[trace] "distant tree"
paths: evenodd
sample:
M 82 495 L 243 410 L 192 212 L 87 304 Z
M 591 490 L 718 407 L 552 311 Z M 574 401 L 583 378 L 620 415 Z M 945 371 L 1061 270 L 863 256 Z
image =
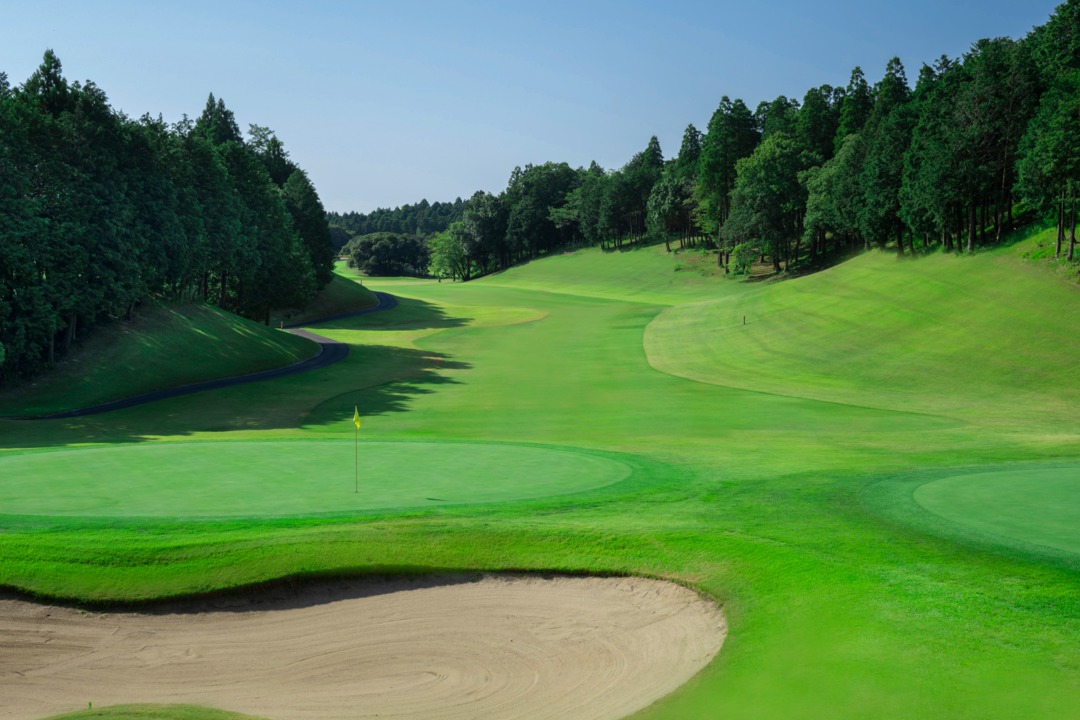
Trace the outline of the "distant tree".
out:
M 1072 70 L 1080 70 L 1080 0 L 1067 0 L 1056 7 L 1054 12 L 1045 24 L 1036 28 L 1029 37 L 1027 44 L 1033 56 L 1040 74 L 1041 83 L 1045 88 L 1054 83 L 1056 79 Z
M 817 158 L 817 163 L 822 163 L 830 159 L 834 153 L 834 138 L 836 134 L 839 120 L 837 107 L 833 105 L 834 89 L 830 86 L 825 85 L 808 90 L 801 104 L 795 124 L 795 135 L 798 141 Z
M 465 253 L 473 267 L 482 275 L 498 267 L 508 267 L 513 261 L 513 255 L 509 245 L 508 232 L 508 202 L 501 196 L 496 196 L 488 192 L 478 191 L 471 197 L 460 222 L 462 227 Z
M 940 235 L 942 245 L 947 249 L 959 248 L 959 236 L 954 247 L 953 232 L 959 233 L 957 219 L 966 201 L 958 189 L 951 127 L 961 70 L 955 61 L 943 55 L 933 67 L 923 66 L 914 94 L 914 110 L 917 117 L 909 147 L 905 154 L 900 193 L 900 214 L 904 222 L 928 242 L 931 235 Z
M 857 66 L 852 71 L 849 82 L 840 101 L 839 111 L 838 126 L 834 142 L 834 149 L 838 152 L 844 138 L 849 135 L 860 132 L 868 119 L 874 104 L 873 94 L 861 68 Z
M 772 259 L 774 271 L 780 272 L 782 261 L 791 259 L 790 240 L 801 236 L 799 224 L 805 203 L 804 189 L 798 181 L 799 173 L 807 169 L 808 161 L 807 154 L 789 134 L 776 133 L 762 142 L 750 157 L 740 160 L 737 166 L 737 177 L 732 196 L 732 210 L 727 222 L 721 230 L 721 235 L 733 246 L 744 243 L 758 245 Z
M 470 280 L 474 272 L 471 261 L 466 251 L 466 233 L 462 221 L 454 222 L 445 230 L 433 236 L 429 243 L 430 257 L 430 272 L 439 277 L 448 277 L 452 279 Z
M 211 92 L 202 113 L 195 122 L 194 132 L 214 145 L 220 145 L 228 142 L 243 143 L 242 137 L 234 115 L 231 110 L 227 109 L 223 101 L 214 97 Z
M 803 238 L 807 242 L 811 260 L 834 250 L 845 248 L 851 249 L 860 236 L 859 219 L 863 204 L 862 174 L 865 158 L 865 146 L 859 133 L 846 137 L 836 155 L 819 167 L 813 167 L 798 176 L 807 195 L 803 234 Z M 828 246 L 831 238 L 833 247 Z
M 263 163 L 272 180 L 277 186 L 282 187 L 297 168 L 291 161 L 283 143 L 277 137 L 270 128 L 262 126 L 250 124 L 248 135 L 248 145 Z
M 316 287 L 322 288 L 331 280 L 333 273 L 334 247 L 326 217 L 326 213 L 317 192 L 304 170 L 296 168 L 290 173 L 281 190 L 282 199 L 291 218 L 293 227 L 302 242 L 314 275 Z
M 352 239 L 347 248 L 349 266 L 361 270 L 364 274 L 374 276 L 421 276 L 427 273 L 429 262 L 429 252 L 422 239 L 414 235 L 391 233 L 375 233 Z
M 769 102 L 760 103 L 755 113 L 755 118 L 763 140 L 777 133 L 783 133 L 794 136 L 800 107 L 798 101 L 782 95 Z
M 1075 258 L 1077 204 L 1080 200 L 1080 68 L 1063 72 L 1041 98 L 1037 113 L 1030 124 L 1022 141 L 1019 168 L 1019 186 L 1022 197 L 1032 206 L 1044 212 L 1055 210 L 1057 229 L 1056 256 L 1060 256 L 1067 227 L 1069 232 L 1068 260 Z
M 697 208 L 697 222 L 704 232 L 716 237 L 719 246 L 718 233 L 730 213 L 730 194 L 735 182 L 737 161 L 752 154 L 760 138 L 753 115 L 741 100 L 730 101 L 725 95 L 710 119 L 706 134 L 702 137 L 697 178 L 694 191 Z M 722 265 L 725 255 L 722 251 L 718 257 L 718 263 Z
M 884 247 L 890 236 L 895 236 L 899 255 L 904 255 L 904 225 L 900 215 L 900 202 L 899 198 L 904 156 L 908 149 L 915 120 L 913 109 L 910 103 L 910 91 L 903 66 L 897 57 L 888 62 L 884 76 L 875 89 L 875 104 L 863 132 L 866 142 L 866 152 L 861 181 L 864 199 L 859 216 L 860 229 L 866 243 L 875 242 Z
M 678 156 L 675 160 L 675 173 L 682 179 L 688 180 L 692 185 L 696 180 L 701 152 L 702 135 L 692 123 L 685 129 Z
M 567 194 L 563 207 L 551 209 L 551 219 L 558 227 L 575 229 L 581 239 L 590 244 L 595 244 L 603 247 L 608 239 L 601 229 L 601 210 L 609 178 L 602 168 L 594 160 L 588 168 L 579 171 L 579 184 Z
M 572 240 L 572 232 L 552 221 L 552 211 L 560 209 L 566 204 L 568 195 L 578 186 L 581 176 L 565 163 L 549 163 L 529 165 L 522 169 L 515 169 L 503 197 L 506 209 L 505 230 L 505 253 L 499 257 L 500 267 L 507 267 L 514 262 L 534 257 L 566 245 Z M 474 201 L 463 217 L 467 229 L 471 227 Z M 489 215 L 496 210 L 489 203 L 485 212 Z

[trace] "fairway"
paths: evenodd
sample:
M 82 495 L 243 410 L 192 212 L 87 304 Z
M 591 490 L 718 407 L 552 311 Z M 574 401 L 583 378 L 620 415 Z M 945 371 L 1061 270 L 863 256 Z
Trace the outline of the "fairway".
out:
M 972 473 L 946 477 L 919 486 L 913 493 L 914 500 L 925 509 L 953 522 L 977 531 L 1080 554 L 1080 465 L 1051 468 Z
M 6 515 L 129 517 L 159 517 L 290 516 L 367 511 L 374 509 L 510 501 L 579 492 L 613 484 L 631 475 L 629 464 L 579 451 L 504 444 L 427 442 L 364 442 L 359 445 L 359 492 L 354 490 L 354 449 L 352 441 L 283 441 L 273 442 L 162 443 L 17 455 L 0 460 L 0 505 Z

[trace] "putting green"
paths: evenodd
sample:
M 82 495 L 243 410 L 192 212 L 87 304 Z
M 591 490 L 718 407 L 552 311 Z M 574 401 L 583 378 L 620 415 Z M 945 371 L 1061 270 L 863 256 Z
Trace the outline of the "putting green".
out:
M 1080 554 L 1080 465 L 1049 468 L 976 473 L 947 477 L 921 485 L 913 493 L 914 500 L 924 508 L 946 519 L 978 531 Z
M 345 513 L 371 509 L 520 500 L 582 491 L 609 485 L 630 476 L 630 465 L 581 451 L 517 445 L 432 442 L 363 442 L 359 444 L 359 492 L 354 491 L 354 449 L 352 441 L 280 441 L 276 442 L 180 442 L 55 451 L 0 458 L 0 507 L 6 515 L 144 517 L 294 516 L 327 513 Z

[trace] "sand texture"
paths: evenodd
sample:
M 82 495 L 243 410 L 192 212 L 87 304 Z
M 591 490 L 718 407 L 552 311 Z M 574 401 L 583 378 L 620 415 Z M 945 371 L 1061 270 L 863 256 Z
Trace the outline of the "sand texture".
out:
M 286 588 L 175 605 L 144 612 L 102 613 L 0 598 L 0 719 L 31 720 L 67 711 L 127 703 L 191 703 L 284 720 L 325 718 L 556 719 L 622 718 L 674 690 L 703 668 L 718 651 L 725 636 L 724 618 L 718 607 L 679 585 L 635 578 L 480 576 L 433 579 L 329 582 L 302 589 Z

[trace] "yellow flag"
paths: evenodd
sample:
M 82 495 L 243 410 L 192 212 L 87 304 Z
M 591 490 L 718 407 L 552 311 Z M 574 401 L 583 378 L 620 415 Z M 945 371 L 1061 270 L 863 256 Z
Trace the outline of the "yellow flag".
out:
M 354 405 L 354 413 L 353 422 L 356 428 L 359 429 L 361 424 L 360 421 L 360 417 L 358 412 L 358 408 Z

